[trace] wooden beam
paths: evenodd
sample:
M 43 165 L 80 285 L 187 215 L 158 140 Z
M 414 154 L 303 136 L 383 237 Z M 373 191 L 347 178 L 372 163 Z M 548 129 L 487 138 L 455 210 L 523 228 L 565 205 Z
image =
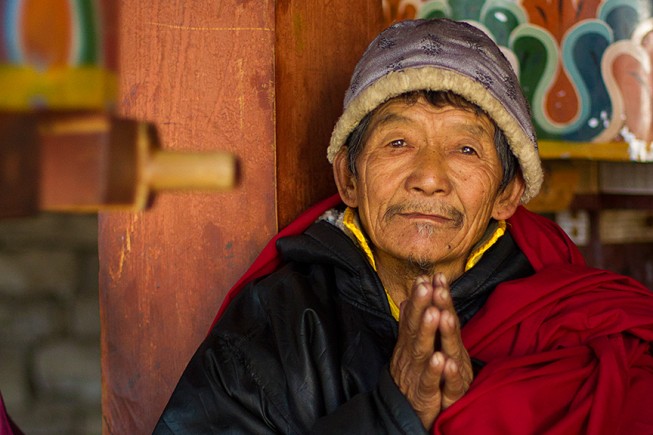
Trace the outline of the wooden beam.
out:
M 239 185 L 232 191 L 219 193 L 163 193 L 157 196 L 148 210 L 141 212 L 102 212 L 99 218 L 100 300 L 101 312 L 104 434 L 146 434 L 151 432 L 182 371 L 206 333 L 225 293 L 243 272 L 277 228 L 275 200 L 274 83 L 274 3 L 268 1 L 212 0 L 182 1 L 141 0 L 136 2 L 121 2 L 119 66 L 120 88 L 118 116 L 149 123 L 156 127 L 162 149 L 166 151 L 227 151 L 237 156 L 242 168 Z
M 38 211 L 39 185 L 39 141 L 37 133 L 37 117 L 31 114 L 21 113 L 1 112 L 0 117 L 0 217 L 15 217 L 32 215 Z
M 538 142 L 540 158 L 545 159 L 582 159 L 608 161 L 631 161 L 629 146 L 626 142 L 620 141 L 601 143 L 540 140 Z
M 278 184 L 277 189 L 279 226 L 284 227 L 309 205 L 336 192 L 331 166 L 326 159 L 326 150 L 331 132 L 342 109 L 344 94 L 356 63 L 370 42 L 383 28 L 382 8 L 380 1 L 358 0 L 333 0 L 329 1 L 281 0 L 276 3 L 276 108 L 277 162 Z

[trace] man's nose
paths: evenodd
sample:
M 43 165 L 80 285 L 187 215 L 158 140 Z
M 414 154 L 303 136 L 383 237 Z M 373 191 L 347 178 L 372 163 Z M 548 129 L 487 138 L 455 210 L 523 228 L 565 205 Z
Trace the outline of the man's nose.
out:
M 420 151 L 413 162 L 413 166 L 406 181 L 407 187 L 410 191 L 422 193 L 428 195 L 441 194 L 445 194 L 449 192 L 451 186 L 447 164 L 445 157 L 440 152 L 431 150 Z

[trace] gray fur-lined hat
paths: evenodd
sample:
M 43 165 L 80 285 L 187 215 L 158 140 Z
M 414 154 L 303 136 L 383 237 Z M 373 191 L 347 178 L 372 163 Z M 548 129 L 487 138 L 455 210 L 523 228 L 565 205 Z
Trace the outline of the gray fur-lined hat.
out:
M 344 100 L 344 110 L 333 131 L 327 153 L 330 163 L 345 143 L 349 135 L 367 114 L 386 101 L 407 92 L 421 90 L 452 91 L 483 109 L 503 132 L 513 153 L 518 159 L 526 185 L 521 201 L 526 203 L 537 194 L 541 186 L 543 177 L 536 139 L 528 105 L 512 67 L 495 43 L 482 31 L 466 23 L 442 19 L 401 21 L 384 30 L 368 47 L 355 69 Z

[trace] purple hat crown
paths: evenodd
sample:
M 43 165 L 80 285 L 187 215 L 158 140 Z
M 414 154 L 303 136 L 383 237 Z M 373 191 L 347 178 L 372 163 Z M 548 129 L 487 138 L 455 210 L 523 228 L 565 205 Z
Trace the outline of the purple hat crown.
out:
M 535 143 L 535 135 L 531 120 L 531 113 L 523 93 L 518 90 L 519 83 L 511 65 L 499 48 L 485 33 L 470 24 L 445 19 L 429 20 L 422 19 L 399 22 L 386 29 L 369 45 L 356 67 L 349 87 L 345 95 L 344 104 L 345 109 L 351 100 L 369 85 L 391 72 L 423 67 L 435 67 L 452 70 L 467 76 L 480 83 L 509 109 L 513 108 L 512 113 Z

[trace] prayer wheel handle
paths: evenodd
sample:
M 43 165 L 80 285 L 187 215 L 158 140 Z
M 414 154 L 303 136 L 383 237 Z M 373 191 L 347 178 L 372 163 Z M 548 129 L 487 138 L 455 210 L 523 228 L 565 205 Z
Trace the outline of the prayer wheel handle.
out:
M 160 145 L 155 125 L 128 119 L 118 118 L 102 112 L 80 113 L 59 113 L 41 114 L 37 119 L 41 167 L 40 208 L 44 210 L 73 211 L 95 211 L 111 209 L 145 209 L 153 193 L 165 191 L 191 190 L 196 191 L 225 191 L 234 187 L 237 180 L 237 160 L 233 154 L 221 151 L 196 152 L 163 149 Z

